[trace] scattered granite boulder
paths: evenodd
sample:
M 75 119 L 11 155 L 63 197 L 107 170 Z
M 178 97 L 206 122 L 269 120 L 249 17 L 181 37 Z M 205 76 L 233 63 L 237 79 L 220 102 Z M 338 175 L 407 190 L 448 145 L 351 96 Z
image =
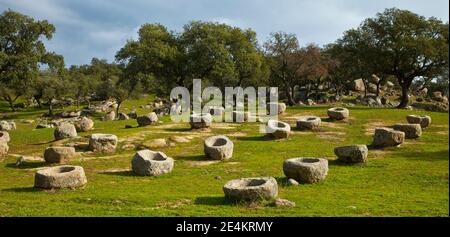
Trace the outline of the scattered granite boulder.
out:
M 60 140 L 68 138 L 73 138 L 77 136 L 77 132 L 76 129 L 74 125 L 70 123 L 61 123 L 60 125 L 55 128 L 54 135 L 55 140 Z
M 291 130 L 290 125 L 284 122 L 283 122 L 276 120 L 269 120 L 267 123 L 266 127 L 266 131 L 270 137 L 274 138 L 275 139 L 279 139 L 288 138 Z
M 90 134 L 89 144 L 89 148 L 91 151 L 107 153 L 111 153 L 115 152 L 118 141 L 118 139 L 116 135 L 108 134 L 92 134 L 91 136 Z
M 327 113 L 330 118 L 334 120 L 340 120 L 347 119 L 349 116 L 349 110 L 345 108 L 332 108 L 328 109 Z
M 102 121 L 110 121 L 115 120 L 116 116 L 116 113 L 113 111 L 111 111 L 109 112 L 102 117 Z
M 85 132 L 93 129 L 94 123 L 92 119 L 86 117 L 82 117 L 81 119 L 74 124 L 77 131 L 78 132 Z
M 224 114 L 224 109 L 225 111 L 224 107 L 220 106 L 212 106 L 207 109 L 209 109 L 208 113 L 209 113 L 213 116 L 223 116 Z
M 420 124 L 421 128 L 425 128 L 429 126 L 430 126 L 431 122 L 431 117 L 426 115 L 423 116 L 419 115 L 408 115 L 406 118 L 408 123 L 413 124 Z
M 302 130 L 314 130 L 318 128 L 321 124 L 321 120 L 319 117 L 315 116 L 300 116 L 296 121 L 297 129 Z
M 214 136 L 206 138 L 204 142 L 204 152 L 207 157 L 214 160 L 227 160 L 231 158 L 233 154 L 233 150 L 234 146 L 233 142 L 227 137 L 223 135 L 217 135 L 219 136 Z
M 211 114 L 207 113 L 208 114 L 192 114 L 190 117 L 189 122 L 192 129 L 199 129 L 206 128 L 210 127 L 212 122 L 212 118 Z
M 368 150 L 368 149 L 366 145 L 349 145 L 351 146 L 347 146 L 335 147 L 334 152 L 338 158 L 338 160 L 342 161 L 346 163 L 363 163 L 367 162 Z
M 79 166 L 73 166 L 65 165 L 63 166 L 57 166 L 40 170 L 37 171 L 35 175 L 35 187 L 45 189 L 71 188 L 75 188 L 84 186 L 87 182 L 86 176 L 83 168 Z
M 136 153 L 133 158 L 131 162 L 132 165 L 132 169 L 134 173 L 140 176 L 158 176 L 172 172 L 174 164 L 174 160 L 162 152 L 157 152 L 146 149 L 147 150 L 141 150 Z
M 34 120 L 24 120 L 20 121 L 24 124 L 25 124 L 29 125 L 34 123 Z
M 1 121 L 0 122 L 0 131 L 7 131 L 14 130 L 16 129 L 16 125 L 14 121 L 9 121 L 3 120 Z
M 74 147 L 61 146 L 54 146 L 52 147 L 48 147 L 44 152 L 44 158 L 47 163 L 64 163 L 76 156 L 76 152 Z
M 268 114 L 273 116 L 276 115 L 284 113 L 286 109 L 286 104 L 284 103 L 273 102 L 269 102 L 268 104 L 267 102 L 267 108 Z
M 137 117 L 137 122 L 139 126 L 145 126 L 153 124 L 157 122 L 158 122 L 158 117 L 156 113 L 154 112 L 149 113 L 149 114 Z
M 41 123 L 37 125 L 36 128 L 37 129 L 52 128 L 54 128 L 54 125 L 53 124 L 49 124 Z
M 405 133 L 401 131 L 397 131 L 393 129 L 387 128 L 377 128 L 376 127 L 372 145 L 376 147 L 382 147 L 397 146 L 403 143 L 405 138 Z
M 394 130 L 401 131 L 405 133 L 405 138 L 407 139 L 411 139 L 420 137 L 422 133 L 421 125 L 419 124 L 403 124 L 397 123 L 399 124 L 395 124 L 393 127 Z
M 357 79 L 353 81 L 350 84 L 350 89 L 354 91 L 358 91 L 361 92 L 365 91 L 365 87 L 364 82 L 362 79 Z
M 127 120 L 131 118 L 127 115 L 127 114 L 120 112 L 118 115 L 118 120 Z
M 186 143 L 191 141 L 188 138 L 180 136 L 173 136 L 169 138 L 171 139 L 170 140 L 174 142 L 181 143 Z
M 6 131 L 0 131 L 0 142 L 4 142 L 8 143 L 10 141 L 10 137 L 8 132 Z
M 316 183 L 324 180 L 328 172 L 328 160 L 323 158 L 291 158 L 293 159 L 288 159 L 284 161 L 283 166 L 283 171 L 287 178 L 291 178 L 295 180 L 300 183 Z
M 127 114 L 130 119 L 137 119 L 138 116 L 137 115 L 136 111 L 131 111 L 131 112 Z
M 277 198 L 278 194 L 278 185 L 276 181 L 273 177 L 259 177 L 255 178 L 245 178 L 237 179 L 229 181 L 223 186 L 223 190 L 226 198 L 236 201 L 248 201 L 269 200 L 273 200 Z
M 65 118 L 73 118 L 81 116 L 81 111 L 74 110 L 76 111 L 64 111 L 60 113 L 60 117 Z

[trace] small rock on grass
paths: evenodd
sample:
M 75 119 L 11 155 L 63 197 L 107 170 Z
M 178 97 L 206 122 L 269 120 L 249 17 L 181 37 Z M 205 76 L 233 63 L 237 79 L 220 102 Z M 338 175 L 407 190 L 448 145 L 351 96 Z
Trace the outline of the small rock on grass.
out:
M 289 179 L 288 180 L 288 185 L 297 186 L 300 184 L 295 180 L 291 178 Z
M 287 200 L 288 199 L 283 199 L 279 198 L 275 200 L 275 206 L 278 207 L 295 207 L 295 202 Z

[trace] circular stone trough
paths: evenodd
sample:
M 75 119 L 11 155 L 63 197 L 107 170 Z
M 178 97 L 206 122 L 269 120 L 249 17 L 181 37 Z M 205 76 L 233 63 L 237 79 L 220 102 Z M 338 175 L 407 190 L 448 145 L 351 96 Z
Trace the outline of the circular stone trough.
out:
M 295 180 L 300 183 L 316 183 L 322 181 L 326 176 L 328 172 L 328 160 L 323 158 L 293 158 L 284 161 L 283 166 L 283 171 L 286 177 L 291 178 Z
M 431 117 L 426 115 L 423 116 L 419 115 L 408 115 L 406 118 L 408 123 L 413 124 L 420 124 L 421 128 L 425 128 L 429 126 L 430 126 L 431 122 Z
M 206 138 L 204 144 L 204 152 L 207 157 L 214 160 L 227 160 L 231 158 L 233 154 L 233 150 L 234 146 L 233 142 L 227 137 L 223 135 L 217 135 L 219 136 L 214 136 Z
M 257 178 L 244 178 L 232 180 L 228 182 L 223 186 L 223 190 L 226 197 L 232 200 L 237 201 L 247 201 L 268 200 L 272 200 L 277 198 L 278 194 L 278 186 L 276 180 L 272 177 L 259 177 Z
M 345 108 L 331 108 L 327 110 L 328 117 L 334 120 L 341 120 L 345 119 L 349 117 L 349 110 Z
M 422 129 L 420 124 L 395 124 L 393 127 L 394 130 L 401 131 L 405 133 L 405 138 L 410 139 L 412 139 L 420 137 L 422 133 Z
M 382 147 L 397 146 L 403 143 L 405 138 L 405 133 L 401 131 L 397 131 L 393 129 L 387 128 L 376 128 L 375 131 L 372 145 L 376 147 Z
M 141 150 L 136 153 L 133 158 L 131 162 L 132 165 L 132 169 L 134 173 L 140 176 L 158 176 L 172 172 L 174 164 L 174 160 L 162 152 L 157 152 L 146 149 L 147 150 Z
M 284 122 L 283 122 L 276 120 L 269 120 L 267 123 L 266 127 L 266 131 L 269 135 L 271 137 L 275 139 L 279 139 L 288 138 L 291 130 L 290 125 Z
M 45 169 L 38 170 L 35 175 L 35 187 L 38 188 L 48 189 L 57 188 L 75 188 L 83 186 L 87 183 L 87 181 L 83 167 L 77 166 L 70 166 L 66 165 L 64 166 L 57 166 Z
M 302 130 L 313 130 L 318 128 L 321 124 L 321 120 L 319 117 L 313 116 L 301 116 L 303 117 L 299 117 L 296 122 L 297 128 L 297 129 Z

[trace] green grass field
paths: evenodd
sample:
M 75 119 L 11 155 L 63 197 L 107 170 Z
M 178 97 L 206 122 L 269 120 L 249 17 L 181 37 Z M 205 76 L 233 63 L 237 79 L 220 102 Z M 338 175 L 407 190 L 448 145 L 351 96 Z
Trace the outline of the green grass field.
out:
M 9 116 L 17 121 L 17 130 L 11 131 L 10 154 L 0 162 L 0 216 L 449 216 L 449 115 L 445 113 L 354 107 L 350 108 L 351 118 L 348 122 L 331 122 L 326 119 L 326 107 L 313 107 L 290 107 L 281 118 L 295 128 L 295 117 L 302 115 L 317 115 L 323 119 L 322 130 L 313 132 L 294 131 L 287 140 L 275 141 L 264 140 L 257 123 L 235 124 L 215 124 L 209 132 L 191 131 L 188 124 L 170 122 L 168 118 L 163 118 L 160 125 L 128 129 L 124 128 L 126 124 L 137 125 L 136 120 L 102 122 L 95 118 L 95 131 L 89 133 L 112 133 L 119 137 L 118 151 L 112 155 L 98 154 L 74 160 L 69 164 L 84 166 L 88 181 L 84 189 L 44 191 L 33 188 L 35 171 L 46 164 L 37 163 L 21 168 L 15 166 L 16 158 L 11 154 L 34 155 L 43 156 L 44 149 L 53 144 L 53 129 L 35 129 L 36 123 L 29 125 L 21 123 L 20 119 L 34 119 L 45 111 L 26 110 Z M 336 146 L 354 144 L 369 144 L 372 140 L 373 128 L 381 126 L 390 126 L 398 122 L 406 122 L 405 116 L 412 113 L 431 115 L 433 124 L 424 130 L 421 138 L 407 141 L 400 147 L 369 151 L 369 162 L 364 165 L 345 165 L 336 161 L 333 150 Z M 257 176 L 274 176 L 279 182 L 279 197 L 294 201 L 297 207 L 283 208 L 266 205 L 253 206 L 229 203 L 224 197 L 222 187 L 230 179 Z M 168 138 L 175 135 L 193 137 L 190 143 L 176 143 L 172 146 L 157 149 L 176 159 L 173 173 L 158 177 L 136 177 L 131 171 L 131 159 L 136 150 L 121 150 L 122 144 L 131 143 L 138 145 L 152 138 Z M 283 160 L 303 156 L 326 157 L 329 161 L 329 172 L 325 181 L 318 184 L 294 186 L 286 186 L 282 168 Z M 233 158 L 225 162 L 212 163 L 204 162 L 203 139 L 214 134 L 224 134 L 230 137 L 235 145 Z M 124 106 L 126 111 L 145 103 L 145 99 L 137 101 L 128 101 Z M 8 114 L 6 104 L 2 104 L 2 115 Z M 88 141 L 82 137 L 80 141 Z M 83 136 L 88 133 L 78 133 Z M 141 109 L 137 113 L 146 111 Z

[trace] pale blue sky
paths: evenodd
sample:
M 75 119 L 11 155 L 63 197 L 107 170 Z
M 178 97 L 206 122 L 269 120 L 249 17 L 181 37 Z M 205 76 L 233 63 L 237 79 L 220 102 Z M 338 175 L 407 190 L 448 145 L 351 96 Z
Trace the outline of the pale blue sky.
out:
M 394 7 L 410 10 L 426 17 L 436 16 L 447 23 L 449 16 L 449 0 L 380 0 L 376 1 L 344 0 L 245 0 L 225 0 L 217 1 L 197 0 L 165 0 L 0 0 L 0 10 L 12 9 L 39 19 L 47 19 L 56 26 L 56 33 L 51 41 L 47 45 L 48 49 L 63 55 L 67 65 L 89 63 L 92 57 L 104 58 L 112 61 L 116 52 L 128 39 L 136 37 L 136 33 L 140 25 L 144 23 L 160 23 L 167 26 L 171 30 L 180 31 L 183 25 L 192 20 L 216 21 L 244 28 L 250 28 L 257 32 L 259 43 L 264 42 L 271 32 L 280 31 L 295 33 L 302 45 L 313 42 L 322 45 L 332 42 L 339 38 L 345 30 L 358 26 L 361 21 L 368 17 L 372 17 L 386 8 Z

